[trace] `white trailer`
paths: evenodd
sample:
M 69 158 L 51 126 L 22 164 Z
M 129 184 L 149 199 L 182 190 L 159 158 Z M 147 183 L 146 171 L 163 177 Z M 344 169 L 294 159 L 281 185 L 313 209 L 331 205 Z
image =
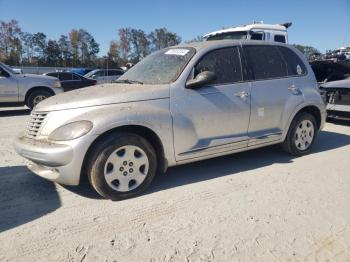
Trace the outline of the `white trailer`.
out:
M 287 30 L 293 23 L 274 24 L 254 23 L 252 24 L 246 25 L 224 29 L 209 33 L 203 36 L 204 39 L 208 41 L 211 40 L 221 40 L 228 39 L 245 40 L 243 39 L 257 40 L 272 41 L 277 42 L 288 43 L 288 35 Z

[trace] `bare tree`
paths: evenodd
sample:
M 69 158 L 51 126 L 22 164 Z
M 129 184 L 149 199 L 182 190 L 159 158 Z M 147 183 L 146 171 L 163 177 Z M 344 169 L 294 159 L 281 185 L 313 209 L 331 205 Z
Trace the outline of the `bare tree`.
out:
M 155 30 L 149 34 L 149 39 L 151 43 L 151 47 L 152 51 L 154 51 L 162 49 L 171 46 L 179 44 L 181 41 L 181 37 L 180 37 L 175 33 L 170 32 L 165 28 L 160 28 Z

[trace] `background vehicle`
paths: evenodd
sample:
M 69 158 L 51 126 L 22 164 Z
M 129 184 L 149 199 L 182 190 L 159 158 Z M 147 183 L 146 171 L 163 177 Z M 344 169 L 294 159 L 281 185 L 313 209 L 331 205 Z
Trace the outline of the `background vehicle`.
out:
M 106 85 L 103 89 L 98 86 L 63 94 L 39 104 L 30 121 L 26 133 L 19 136 L 15 142 L 16 151 L 34 163 L 28 167 L 35 173 L 50 180 L 69 185 L 78 185 L 82 174 L 88 176 L 90 182 L 97 192 L 106 198 L 122 199 L 138 195 L 149 186 L 157 172 L 164 172 L 168 167 L 265 146 L 280 143 L 286 151 L 295 156 L 301 156 L 309 153 L 319 130 L 323 127 L 326 113 L 325 106 L 319 93 L 314 75 L 308 63 L 299 51 L 284 44 L 270 43 L 263 41 L 207 41 L 164 49 L 152 54 L 130 69 L 114 84 Z M 36 130 L 30 127 L 39 118 Z
M 287 30 L 293 23 L 275 24 L 277 25 L 270 24 L 256 23 L 235 27 L 225 29 L 209 33 L 203 36 L 206 40 L 222 40 L 226 39 L 241 40 L 259 40 L 270 41 L 275 42 L 288 43 L 288 37 Z
M 0 104 L 4 106 L 11 106 L 26 105 L 31 109 L 35 106 L 40 102 L 45 99 L 56 94 L 63 92 L 60 81 L 56 78 L 48 76 L 33 75 L 27 74 L 18 74 L 12 70 L 13 69 L 0 62 Z
M 124 71 L 121 69 L 95 69 L 84 75 L 84 77 L 89 78 L 96 79 L 98 84 L 105 83 L 110 83 L 116 80 L 122 75 L 124 74 Z
M 68 71 L 82 76 L 92 71 L 93 70 L 95 69 L 92 68 L 72 68 L 68 70 Z
M 340 61 L 335 62 L 331 60 L 314 60 L 316 61 L 311 61 L 310 64 L 318 82 L 322 83 L 326 81 L 327 82 L 342 80 L 346 78 L 350 73 L 350 64 Z
M 341 119 L 350 120 L 350 76 L 346 80 L 334 81 L 325 83 L 320 86 L 321 91 L 323 91 L 327 105 L 326 110 L 327 108 L 327 118 L 334 118 Z
M 45 75 L 55 77 L 59 79 L 63 88 L 65 92 L 85 87 L 95 85 L 97 84 L 97 80 L 93 79 L 86 78 L 83 76 L 70 72 L 50 72 L 50 73 L 43 74 Z

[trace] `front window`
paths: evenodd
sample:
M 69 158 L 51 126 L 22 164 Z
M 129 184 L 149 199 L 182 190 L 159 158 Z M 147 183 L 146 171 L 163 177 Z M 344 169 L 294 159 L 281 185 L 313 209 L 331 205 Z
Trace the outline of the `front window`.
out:
M 169 48 L 161 50 L 152 54 L 148 56 L 130 69 L 118 79 L 118 82 L 124 81 L 139 82 L 146 84 L 168 84 L 174 82 L 180 75 L 187 64 L 195 53 L 195 49 L 187 47 L 180 47 L 176 48 Z
M 247 39 L 247 35 L 248 35 L 247 31 L 239 31 L 235 32 L 227 32 L 210 36 L 207 39 L 208 41 L 213 40 L 227 40 L 225 39 L 232 40 L 243 40 Z
M 219 49 L 212 51 L 207 54 L 199 61 L 195 67 L 194 73 L 194 77 L 200 73 L 204 71 L 210 71 L 215 73 L 216 79 L 213 84 L 217 85 L 233 83 L 242 81 L 242 73 L 239 53 L 237 47 L 231 47 Z

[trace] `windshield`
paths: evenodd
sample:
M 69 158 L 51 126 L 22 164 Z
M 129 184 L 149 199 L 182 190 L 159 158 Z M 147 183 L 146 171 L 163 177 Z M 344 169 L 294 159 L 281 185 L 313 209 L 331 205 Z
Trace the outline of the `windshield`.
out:
M 209 36 L 207 39 L 208 41 L 213 40 L 223 40 L 227 39 L 236 40 L 242 40 L 247 39 L 247 31 L 238 31 L 236 32 L 227 32 L 219 34 Z
M 130 69 L 116 81 L 120 82 L 137 82 L 147 84 L 168 84 L 176 80 L 195 53 L 195 48 L 179 47 L 177 48 L 169 48 L 161 50 L 152 54 L 148 56 Z
M 3 63 L 0 62 L 0 66 L 6 70 L 8 72 L 12 74 L 16 74 L 16 73 L 12 68 L 8 66 Z

